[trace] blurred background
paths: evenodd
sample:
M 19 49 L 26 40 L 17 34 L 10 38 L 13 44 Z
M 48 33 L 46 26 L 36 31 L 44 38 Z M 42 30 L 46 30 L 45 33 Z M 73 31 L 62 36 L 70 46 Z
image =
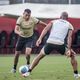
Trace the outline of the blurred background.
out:
M 80 4 L 80 0 L 0 0 L 0 5 L 5 5 L 14 4 L 27 3 L 38 3 L 51 4 Z

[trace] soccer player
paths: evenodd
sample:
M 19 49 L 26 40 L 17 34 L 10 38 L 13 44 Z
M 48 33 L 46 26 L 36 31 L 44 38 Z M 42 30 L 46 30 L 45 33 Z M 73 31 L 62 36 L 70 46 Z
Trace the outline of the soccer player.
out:
M 40 24 L 45 27 L 47 24 L 43 22 L 36 18 L 32 17 L 31 16 L 31 10 L 29 9 L 25 9 L 22 16 L 19 17 L 16 23 L 15 32 L 15 33 L 19 35 L 19 38 L 17 42 L 16 47 L 14 61 L 13 69 L 11 70 L 14 74 L 16 72 L 16 68 L 18 63 L 19 56 L 24 47 L 26 48 L 25 52 L 27 63 L 28 66 L 30 63 L 30 56 L 32 49 L 33 39 L 34 41 L 33 37 L 34 31 L 36 24 Z
M 37 65 L 42 58 L 47 55 L 51 53 L 51 51 L 55 50 L 62 54 L 66 53 L 67 56 L 71 58 L 71 62 L 74 72 L 74 77 L 78 78 L 79 76 L 80 78 L 80 74 L 78 73 L 77 66 L 77 62 L 75 58 L 75 53 L 71 48 L 72 41 L 72 37 L 73 29 L 74 31 L 72 24 L 67 21 L 68 17 L 68 13 L 67 12 L 63 12 L 60 17 L 61 18 L 53 21 L 53 19 L 43 30 L 39 38 L 36 43 L 37 46 L 39 46 L 39 45 L 42 41 L 42 40 L 46 33 L 50 30 L 50 34 L 48 39 L 45 45 L 40 52 L 37 57 L 33 60 L 31 65 L 30 65 L 28 74 L 29 76 L 29 74 Z M 67 35 L 67 47 L 65 45 L 65 39 Z M 67 48 L 67 52 L 66 49 L 66 47 Z

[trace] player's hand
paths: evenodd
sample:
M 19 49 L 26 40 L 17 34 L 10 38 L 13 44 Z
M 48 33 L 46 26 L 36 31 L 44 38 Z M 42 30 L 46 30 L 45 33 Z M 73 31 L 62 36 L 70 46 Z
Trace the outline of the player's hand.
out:
M 22 35 L 23 35 L 23 32 L 21 31 L 17 34 Z
M 38 39 L 36 43 L 37 48 L 41 43 L 42 40 L 40 39 Z
M 71 56 L 71 49 L 70 49 L 66 51 L 66 56 L 69 57 Z

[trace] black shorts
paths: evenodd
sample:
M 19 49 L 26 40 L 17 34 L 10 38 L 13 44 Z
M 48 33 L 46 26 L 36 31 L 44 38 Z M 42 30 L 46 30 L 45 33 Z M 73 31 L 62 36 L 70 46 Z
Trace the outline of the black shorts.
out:
M 49 54 L 54 50 L 55 50 L 62 54 L 62 56 L 65 52 L 66 48 L 65 49 L 65 44 L 61 45 L 52 44 L 48 43 L 46 43 L 44 47 L 44 50 L 45 54 L 49 55 L 47 54 Z
M 28 48 L 32 48 L 33 46 L 33 36 L 26 38 L 19 36 L 16 46 L 16 51 L 22 51 L 24 47 L 25 48 L 28 47 Z

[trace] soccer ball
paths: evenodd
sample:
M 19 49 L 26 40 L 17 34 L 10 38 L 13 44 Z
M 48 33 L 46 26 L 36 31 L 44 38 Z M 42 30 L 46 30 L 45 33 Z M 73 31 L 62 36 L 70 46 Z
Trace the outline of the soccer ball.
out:
M 23 76 L 25 77 L 29 74 L 27 74 L 29 69 L 28 66 L 24 65 L 19 67 L 19 73 Z

